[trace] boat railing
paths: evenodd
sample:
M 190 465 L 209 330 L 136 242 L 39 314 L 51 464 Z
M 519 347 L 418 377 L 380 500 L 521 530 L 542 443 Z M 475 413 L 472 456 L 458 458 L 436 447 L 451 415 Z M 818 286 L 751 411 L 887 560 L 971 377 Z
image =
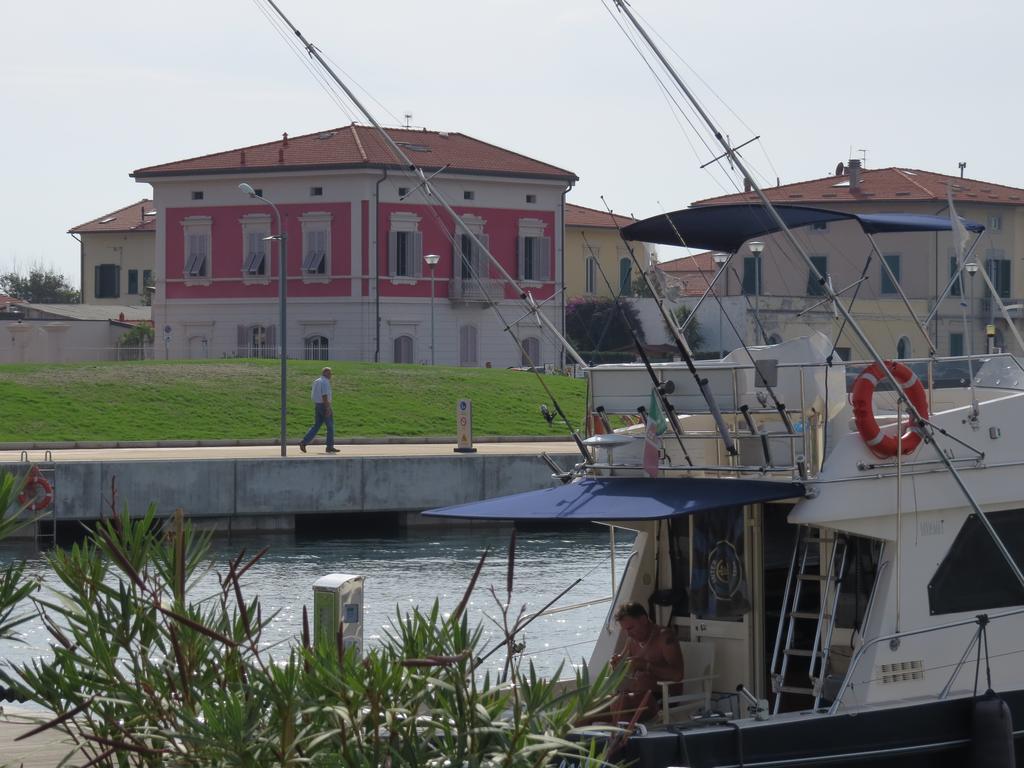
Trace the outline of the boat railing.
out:
M 937 696 L 938 701 L 948 697 L 957 676 L 988 625 L 999 620 L 1024 614 L 1024 607 L 1012 610 L 994 614 L 980 614 L 970 618 L 928 627 L 882 635 L 871 639 L 863 643 L 854 654 L 844 678 L 828 711 L 829 716 L 836 714 L 846 693 L 852 684 L 853 675 L 861 660 L 868 650 L 881 643 L 895 644 L 906 638 L 968 626 L 976 623 L 978 627 L 953 670 L 948 680 Z
M 832 371 L 833 390 L 822 387 L 831 367 L 824 363 L 771 362 L 770 371 L 750 363 L 700 365 L 699 374 L 709 380 L 729 436 L 741 449 L 739 456 L 727 456 L 718 427 L 710 422 L 710 411 L 678 365 L 659 364 L 654 368 L 663 382 L 671 382 L 667 399 L 678 412 L 683 444 L 716 442 L 719 449 L 701 448 L 704 460 L 688 463 L 675 449 L 677 442 L 671 431 L 661 436 L 667 460 L 659 469 L 666 472 L 695 472 L 786 476 L 799 479 L 816 476 L 823 458 L 826 415 L 836 416 L 835 404 L 846 399 L 854 380 L 871 361 L 843 361 L 845 375 L 838 383 Z M 934 401 L 935 390 L 975 386 L 1024 391 L 1024 367 L 1013 355 L 1004 353 L 936 358 L 909 358 L 901 361 L 915 372 L 928 389 L 929 403 Z M 649 374 L 641 367 L 614 365 L 593 370 L 591 406 L 605 415 L 636 419 L 639 406 L 648 403 L 643 393 L 650 389 Z M 592 464 L 593 470 L 629 473 L 645 469 L 636 455 Z M 769 375 L 778 406 L 766 396 L 765 375 Z M 882 381 L 877 391 L 884 391 L 889 383 Z M 889 416 L 880 412 L 878 420 L 885 422 Z M 636 426 L 637 440 L 643 436 Z

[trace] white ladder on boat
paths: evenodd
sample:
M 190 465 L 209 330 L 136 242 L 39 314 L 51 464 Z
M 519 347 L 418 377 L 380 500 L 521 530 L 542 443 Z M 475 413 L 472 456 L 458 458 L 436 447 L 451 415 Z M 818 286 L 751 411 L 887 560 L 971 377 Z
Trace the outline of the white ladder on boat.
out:
M 809 526 L 799 526 L 797 533 L 778 626 L 771 668 L 771 683 L 774 696 L 773 713 L 779 713 L 784 695 L 795 695 L 813 698 L 812 708 L 818 708 L 821 702 L 823 685 L 827 674 L 830 649 L 847 556 L 847 538 L 843 535 Z M 796 659 L 808 659 L 807 685 L 787 683 L 786 677 Z M 816 623 L 811 643 L 797 644 L 810 633 L 805 629 L 812 620 Z M 812 558 L 815 548 L 822 555 L 828 550 L 827 567 L 821 568 L 822 557 Z

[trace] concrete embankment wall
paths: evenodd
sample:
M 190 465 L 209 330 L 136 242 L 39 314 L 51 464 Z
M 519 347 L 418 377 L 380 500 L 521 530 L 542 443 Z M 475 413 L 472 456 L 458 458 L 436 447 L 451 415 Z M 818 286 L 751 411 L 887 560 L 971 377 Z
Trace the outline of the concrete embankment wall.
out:
M 290 530 L 296 515 L 351 513 L 394 513 L 411 512 L 548 487 L 556 483 L 547 464 L 537 456 L 462 454 L 403 457 L 173 460 L 167 461 L 100 461 L 60 462 L 39 467 L 53 470 L 54 501 L 53 516 L 57 523 L 94 520 L 111 512 L 111 494 L 115 490 L 118 511 L 126 505 L 133 516 L 141 515 L 152 502 L 162 517 L 181 507 L 192 519 L 208 519 L 210 523 L 236 530 Z M 24 464 L 5 464 L 0 468 L 20 475 L 27 469 Z M 569 464 L 572 456 L 554 457 L 561 463 Z

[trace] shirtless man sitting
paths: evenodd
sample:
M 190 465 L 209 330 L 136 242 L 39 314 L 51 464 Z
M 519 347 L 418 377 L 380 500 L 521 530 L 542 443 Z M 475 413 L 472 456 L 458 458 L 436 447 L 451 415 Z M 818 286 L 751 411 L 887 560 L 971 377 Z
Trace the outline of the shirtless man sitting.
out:
M 598 720 L 630 721 L 639 713 L 639 720 L 649 719 L 657 715 L 661 690 L 659 681 L 681 681 L 684 673 L 682 654 L 679 643 L 671 629 L 660 627 L 652 622 L 644 606 L 633 602 L 621 605 L 614 616 L 628 639 L 622 651 L 612 656 L 611 665 L 615 667 L 624 662 L 628 665 L 625 676 L 617 694 L 605 711 L 586 718 L 586 723 Z M 645 696 L 649 692 L 647 703 L 641 711 Z

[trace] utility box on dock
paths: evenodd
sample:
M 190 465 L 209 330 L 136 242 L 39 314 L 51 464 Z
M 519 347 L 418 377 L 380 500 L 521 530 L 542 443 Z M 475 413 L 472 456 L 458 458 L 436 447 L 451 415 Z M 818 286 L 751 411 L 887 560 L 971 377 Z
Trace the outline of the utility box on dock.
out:
M 329 574 L 317 580 L 313 585 L 314 601 L 314 642 L 318 644 L 323 643 L 336 644 L 339 627 L 342 632 L 343 644 L 346 649 L 352 646 L 356 647 L 356 653 L 361 656 L 363 648 L 363 576 L 350 574 Z

